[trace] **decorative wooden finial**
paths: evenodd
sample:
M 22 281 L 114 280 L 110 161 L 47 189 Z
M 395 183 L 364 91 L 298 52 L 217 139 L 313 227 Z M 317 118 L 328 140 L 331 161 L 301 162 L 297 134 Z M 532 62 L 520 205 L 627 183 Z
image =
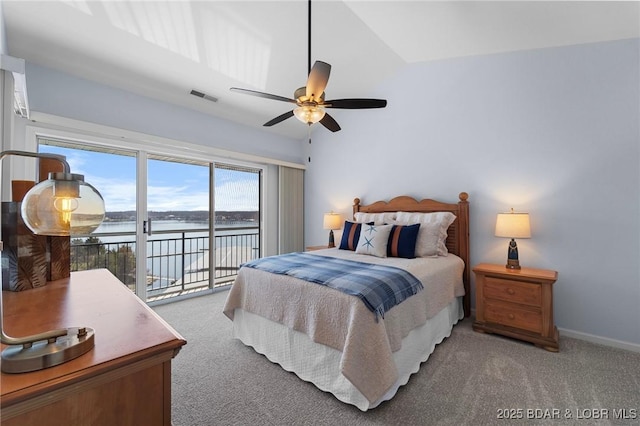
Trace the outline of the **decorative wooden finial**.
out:
M 354 201 L 354 205 L 358 205 L 360 204 L 360 200 L 359 198 L 355 198 Z
M 467 201 L 468 197 L 468 193 L 464 192 L 461 192 L 459 195 L 460 202 L 461 201 Z

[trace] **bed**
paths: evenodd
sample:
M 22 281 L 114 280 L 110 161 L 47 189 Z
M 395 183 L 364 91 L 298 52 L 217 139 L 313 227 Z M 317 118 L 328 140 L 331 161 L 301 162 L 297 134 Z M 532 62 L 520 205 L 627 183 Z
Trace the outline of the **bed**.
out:
M 418 200 L 405 195 L 363 206 L 357 197 L 353 206 L 354 221 L 346 221 L 339 248 L 273 256 L 241 268 L 228 294 L 223 313 L 233 321 L 233 336 L 307 382 L 364 412 L 392 398 L 428 358 L 438 344 L 449 336 L 454 325 L 470 313 L 469 220 L 468 194 L 460 192 L 457 203 L 449 203 L 428 199 Z M 375 283 L 373 269 L 408 275 L 408 287 L 393 292 L 394 304 L 357 297 L 330 283 L 357 280 L 358 269 Z M 360 245 L 348 247 L 354 237 L 362 244 L 368 241 L 364 234 L 371 231 L 409 232 L 414 225 L 412 221 L 421 223 L 416 248 L 415 258 L 391 252 L 390 242 L 386 254 L 369 255 Z M 351 276 L 327 280 L 327 285 L 318 285 L 318 271 L 298 273 L 306 263 L 322 265 L 329 271 L 347 264 Z M 440 238 L 437 254 L 417 256 L 427 229 L 442 229 L 446 232 Z M 445 214 L 453 218 L 439 228 L 426 221 Z M 280 262 L 295 265 L 295 273 L 284 273 L 279 270 Z M 380 277 L 381 282 L 397 284 L 401 278 Z

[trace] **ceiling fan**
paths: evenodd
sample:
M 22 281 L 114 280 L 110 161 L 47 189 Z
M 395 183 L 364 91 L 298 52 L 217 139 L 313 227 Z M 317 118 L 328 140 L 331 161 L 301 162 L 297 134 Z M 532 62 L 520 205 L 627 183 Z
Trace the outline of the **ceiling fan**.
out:
M 335 132 L 341 129 L 335 119 L 325 112 L 325 108 L 348 109 L 362 109 L 383 108 L 387 105 L 387 100 L 379 99 L 351 98 L 347 99 L 326 100 L 324 91 L 327 85 L 331 69 L 331 64 L 317 60 L 311 68 L 311 0 L 308 0 L 308 77 L 306 86 L 298 88 L 294 93 L 294 98 L 290 98 L 248 89 L 233 87 L 229 90 L 239 93 L 295 104 L 295 108 L 265 123 L 264 126 L 270 127 L 294 116 L 304 123 L 310 125 L 319 122 L 330 131 Z

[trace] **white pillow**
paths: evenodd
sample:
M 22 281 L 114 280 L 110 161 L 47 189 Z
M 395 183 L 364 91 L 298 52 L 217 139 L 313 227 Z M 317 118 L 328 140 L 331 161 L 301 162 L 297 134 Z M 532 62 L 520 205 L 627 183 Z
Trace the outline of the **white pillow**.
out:
M 447 229 L 456 218 L 454 214 L 450 212 L 418 213 L 417 212 L 398 212 L 396 218 L 396 222 L 405 225 L 410 225 L 420 223 L 420 227 L 416 244 L 416 257 L 424 257 L 445 256 L 449 253 L 446 247 Z
M 362 224 L 359 240 L 355 252 L 361 254 L 371 255 L 379 257 L 387 257 L 387 246 L 390 233 L 393 225 L 374 225 Z
M 374 222 L 375 225 L 382 225 L 391 223 L 395 220 L 396 212 L 373 213 L 357 212 L 354 215 L 355 221 L 359 223 L 367 223 Z

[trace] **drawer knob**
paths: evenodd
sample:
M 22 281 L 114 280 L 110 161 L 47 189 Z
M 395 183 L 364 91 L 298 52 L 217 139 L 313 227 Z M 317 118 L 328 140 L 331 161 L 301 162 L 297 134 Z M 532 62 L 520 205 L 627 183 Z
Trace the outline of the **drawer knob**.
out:
M 509 288 L 506 290 L 507 294 L 512 295 L 516 294 L 515 293 L 515 290 L 511 289 L 513 288 Z
M 515 319 L 515 315 L 513 313 L 509 313 L 508 316 L 508 317 L 510 320 L 514 320 Z

